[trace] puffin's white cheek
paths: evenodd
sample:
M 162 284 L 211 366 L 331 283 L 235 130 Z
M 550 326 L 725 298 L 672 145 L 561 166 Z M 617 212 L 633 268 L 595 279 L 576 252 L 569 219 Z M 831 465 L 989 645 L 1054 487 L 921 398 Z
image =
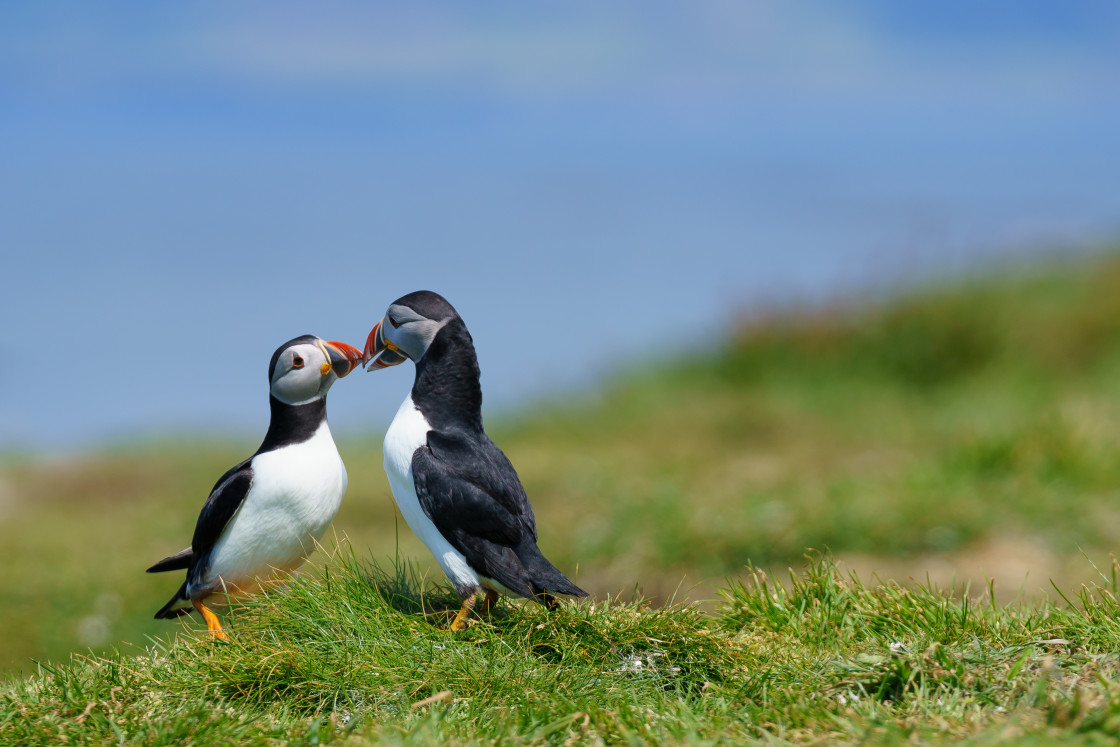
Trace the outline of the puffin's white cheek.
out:
M 279 379 L 272 387 L 272 394 L 281 401 L 291 405 L 299 404 L 314 398 L 319 395 L 321 382 L 324 377 L 319 373 L 318 368 L 304 367 L 304 368 L 291 371 Z

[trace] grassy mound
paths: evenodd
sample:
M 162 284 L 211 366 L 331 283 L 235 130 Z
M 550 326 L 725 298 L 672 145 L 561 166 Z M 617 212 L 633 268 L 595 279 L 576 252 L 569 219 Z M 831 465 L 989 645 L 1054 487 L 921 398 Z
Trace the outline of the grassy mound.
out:
M 941 593 L 932 587 L 904 588 L 891 583 L 866 585 L 819 558 L 788 583 L 758 573 L 723 590 L 724 603 L 713 617 L 686 606 L 651 607 L 639 601 L 608 600 L 569 605 L 552 615 L 533 604 L 505 604 L 458 636 L 444 630 L 456 601 L 403 566 L 386 571 L 342 557 L 329 564 L 319 578 L 303 578 L 284 591 L 265 595 L 232 616 L 230 643 L 211 640 L 202 632 L 152 646 L 142 654 L 79 658 L 0 688 L 0 743 L 243 744 L 308 744 L 418 741 L 448 743 L 507 741 L 530 743 L 816 741 L 884 741 L 973 737 L 979 744 L 1016 735 L 1089 742 L 1120 737 L 1120 687 L 1116 683 L 1120 637 L 1115 583 L 1085 591 L 1069 606 L 1003 608 Z
M 374 733 L 378 740 L 414 735 L 463 740 L 518 734 L 532 739 L 595 732 L 610 740 L 689 734 L 707 727 L 689 707 L 709 688 L 731 680 L 738 663 L 735 651 L 694 608 L 657 609 L 611 600 L 565 607 L 553 615 L 533 604 L 499 606 L 459 636 L 444 629 L 459 603 L 441 587 L 425 586 L 412 568 L 398 567 L 389 573 L 357 564 L 351 557 L 326 567 L 320 579 L 303 578 L 283 592 L 266 595 L 237 610 L 229 625 L 233 639 L 227 644 L 201 635 L 151 647 L 143 656 L 76 659 L 70 665 L 45 668 L 40 676 L 8 685 L 0 700 L 0 742 L 39 743 L 124 740 L 138 743 L 245 742 L 267 739 L 330 740 L 347 733 Z

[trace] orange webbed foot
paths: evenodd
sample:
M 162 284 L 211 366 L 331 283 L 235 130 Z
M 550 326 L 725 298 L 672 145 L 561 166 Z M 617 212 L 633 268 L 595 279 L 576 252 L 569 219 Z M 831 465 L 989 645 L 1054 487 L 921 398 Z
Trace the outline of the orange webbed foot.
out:
M 476 601 L 476 595 L 472 594 L 464 599 L 461 607 L 451 622 L 450 626 L 450 630 L 454 632 L 459 632 L 465 630 L 466 626 L 466 621 Z
M 207 623 L 208 630 L 213 637 L 222 640 L 229 640 L 229 636 L 223 630 L 219 619 L 215 613 L 211 610 L 199 599 L 192 599 L 192 604 L 199 612 Z

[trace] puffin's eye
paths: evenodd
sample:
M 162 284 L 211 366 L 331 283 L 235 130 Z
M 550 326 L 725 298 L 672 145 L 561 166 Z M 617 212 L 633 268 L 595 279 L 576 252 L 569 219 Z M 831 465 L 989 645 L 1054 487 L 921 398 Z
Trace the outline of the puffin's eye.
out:
M 292 362 L 292 366 L 295 370 L 303 367 L 305 362 L 301 356 L 297 354 L 293 358 Z
M 397 328 L 400 326 L 401 322 L 395 319 L 391 315 L 386 317 L 389 323 L 393 328 Z

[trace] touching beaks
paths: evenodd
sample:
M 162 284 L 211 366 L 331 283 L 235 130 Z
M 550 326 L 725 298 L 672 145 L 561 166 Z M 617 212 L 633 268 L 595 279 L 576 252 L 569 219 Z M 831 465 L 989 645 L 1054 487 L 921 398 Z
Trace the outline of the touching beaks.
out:
M 404 362 L 407 358 L 393 343 L 385 339 L 383 332 L 384 319 L 374 326 L 367 339 L 363 355 L 367 371 L 372 371 L 387 368 Z
M 328 341 L 322 345 L 329 358 L 329 364 L 324 363 L 322 369 L 324 375 L 332 369 L 338 378 L 342 378 L 361 365 L 364 359 L 363 353 L 355 347 L 345 343 L 336 341 Z

